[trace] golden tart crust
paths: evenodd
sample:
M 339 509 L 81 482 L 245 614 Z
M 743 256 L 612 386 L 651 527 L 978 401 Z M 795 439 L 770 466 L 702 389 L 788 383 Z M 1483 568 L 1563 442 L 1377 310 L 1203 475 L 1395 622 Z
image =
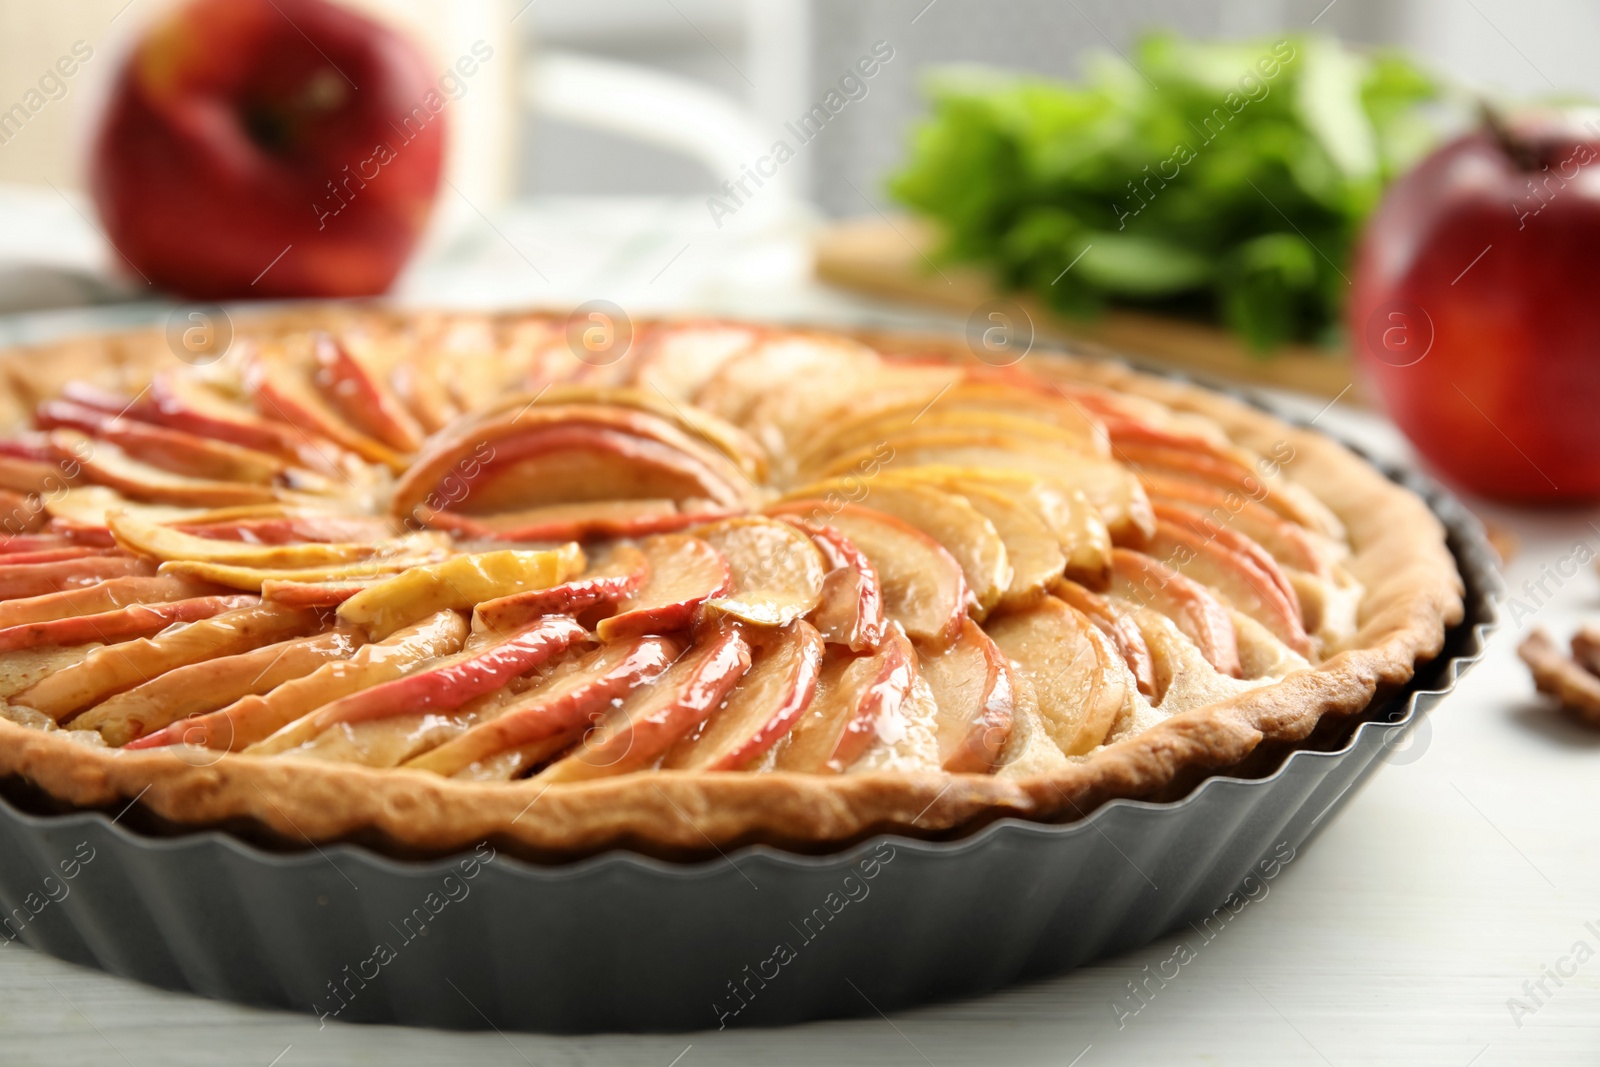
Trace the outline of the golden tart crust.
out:
M 126 750 L 85 743 L 73 731 L 31 728 L 25 712 L 0 719 L 0 776 L 23 778 L 67 806 L 108 807 L 134 798 L 158 818 L 183 827 L 258 824 L 287 842 L 361 840 L 404 854 L 443 853 L 486 840 L 533 857 L 565 858 L 622 846 L 664 855 L 701 855 L 754 841 L 820 851 L 881 831 L 950 837 L 1008 815 L 1047 822 L 1076 819 L 1112 797 L 1167 798 L 1270 747 L 1302 743 L 1322 721 L 1359 715 L 1380 694 L 1410 681 L 1419 663 L 1439 654 L 1448 628 L 1462 617 L 1462 586 L 1442 528 L 1423 501 L 1326 436 L 1284 422 L 1229 397 L 1106 362 L 1034 355 L 1027 368 L 1047 378 L 1155 402 L 1259 455 L 1291 455 L 1284 475 L 1326 507 L 1349 549 L 1339 566 L 1358 595 L 1347 631 L 1318 663 L 1155 721 L 1128 723 L 1088 754 L 1045 761 L 1035 773 L 992 774 L 881 770 L 841 774 L 654 771 L 570 783 L 462 781 L 421 771 L 373 768 L 315 759 L 269 758 L 188 748 Z M 34 406 L 76 380 L 133 395 L 173 360 L 159 334 L 147 330 L 71 341 L 0 356 L 0 419 L 23 426 Z M 379 309 L 310 307 L 240 324 L 240 336 L 269 337 L 311 328 L 345 331 L 459 321 L 458 332 L 482 327 L 473 316 L 409 315 Z M 964 346 L 945 337 L 875 334 L 865 338 L 880 351 L 959 359 Z

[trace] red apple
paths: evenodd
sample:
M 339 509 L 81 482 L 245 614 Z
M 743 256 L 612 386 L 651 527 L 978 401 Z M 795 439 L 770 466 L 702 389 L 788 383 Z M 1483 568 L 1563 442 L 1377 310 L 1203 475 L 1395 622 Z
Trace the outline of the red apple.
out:
M 164 16 L 138 41 L 118 75 L 92 145 L 91 190 L 111 243 L 151 282 L 197 298 L 371 295 L 388 289 L 427 222 L 441 172 L 448 120 L 428 62 L 410 41 L 360 13 L 322 0 L 196 0 Z
M 1392 418 L 1433 465 L 1454 481 L 1483 495 L 1528 501 L 1574 501 L 1600 498 L 1600 423 L 1592 415 L 1600 394 L 1600 363 L 1594 359 L 1594 339 L 1600 332 L 1600 311 L 1586 282 L 1600 228 L 1600 125 L 1573 115 L 1547 113 L 1494 122 L 1445 146 L 1392 186 L 1367 228 L 1357 260 L 1347 322 L 1353 345 Z

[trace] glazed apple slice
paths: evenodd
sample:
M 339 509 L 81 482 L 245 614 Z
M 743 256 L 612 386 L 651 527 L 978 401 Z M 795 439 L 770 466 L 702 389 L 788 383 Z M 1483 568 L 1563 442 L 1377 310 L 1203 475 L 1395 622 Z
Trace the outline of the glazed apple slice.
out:
M 512 633 L 541 615 L 558 613 L 575 615 L 598 604 L 618 604 L 638 591 L 650 573 L 649 559 L 637 547 L 627 544 L 617 544 L 590 551 L 588 568 L 576 578 L 544 589 L 527 590 L 480 602 L 473 611 L 472 631 L 474 638 Z
M 0 488 L 0 529 L 15 534 L 29 534 L 42 530 L 49 520 L 49 516 L 40 497 L 34 494 L 23 494 Z
M 471 516 L 420 506 L 413 512 L 417 521 L 427 527 L 454 532 L 457 536 L 515 541 L 588 540 L 646 536 L 652 534 L 673 532 L 738 514 L 736 509 L 719 508 L 703 502 L 660 499 L 595 501 L 553 505 L 489 515 Z
M 560 672 L 496 710 L 489 720 L 475 723 L 459 735 L 408 761 L 405 767 L 453 776 L 493 758 L 508 778 L 551 757 L 572 744 L 604 713 L 636 690 L 654 684 L 683 651 L 683 644 L 672 637 L 640 636 L 606 644 L 582 657 L 571 670 Z
M 1242 676 L 1236 634 L 1226 609 L 1204 586 L 1187 577 L 1169 565 L 1145 554 L 1117 548 L 1113 554 L 1113 577 L 1110 594 L 1135 606 L 1150 608 L 1172 620 L 1219 673 L 1237 678 Z
M 988 626 L 989 636 L 1032 687 L 1047 731 L 1065 755 L 1085 755 L 1102 743 L 1127 699 L 1126 675 L 1105 638 L 1086 616 L 1052 596 L 1025 612 L 1007 615 Z
M 997 644 L 971 619 L 964 621 L 961 635 L 946 651 L 919 658 L 919 671 L 932 690 L 937 706 L 935 723 L 941 767 L 953 773 L 990 773 L 998 763 L 1011 732 L 1015 707 L 1015 695 L 1011 670 Z
M 658 390 L 675 403 L 687 406 L 723 364 L 749 350 L 760 338 L 759 327 L 711 321 L 707 322 L 663 323 L 647 328 L 637 340 L 638 356 L 634 369 L 634 380 Z
M 331 660 L 346 660 L 366 642 L 359 632 L 343 629 L 317 635 L 280 642 L 245 652 L 178 667 L 97 704 L 71 719 L 71 729 L 97 731 L 108 744 L 118 747 L 179 720 L 223 707 L 246 695 L 268 692 L 285 682 L 305 676 Z
M 729 564 L 730 586 L 723 594 L 707 599 L 702 607 L 707 617 L 727 616 L 760 626 L 782 627 L 810 613 L 819 603 L 826 569 L 822 555 L 809 537 L 789 524 L 762 517 L 739 517 L 693 529 L 692 534 L 715 548 Z
M 363 627 L 378 640 L 413 622 L 444 609 L 468 611 L 480 603 L 522 591 L 549 588 L 582 571 L 585 563 L 582 551 L 574 542 L 556 549 L 531 551 L 505 550 L 461 555 L 436 563 L 414 566 L 353 595 L 338 606 L 339 619 Z
M 65 450 L 80 450 L 78 464 L 85 478 L 134 499 L 169 505 L 209 508 L 269 502 L 277 499 L 279 493 L 272 486 L 192 477 L 174 473 L 135 459 L 122 449 L 105 440 L 94 441 L 72 430 L 52 431 L 52 438 Z
M 841 773 L 864 754 L 878 735 L 880 723 L 893 719 L 910 698 L 917 676 L 915 651 L 901 628 L 893 624 L 880 647 L 873 653 L 852 658 L 831 651 L 822 666 L 815 695 L 776 753 L 774 770 L 816 773 Z
M 153 604 L 187 599 L 227 592 L 224 587 L 175 576 L 136 576 L 106 579 L 89 585 L 0 602 L 0 628 L 52 621 L 116 610 L 138 604 Z
M 1116 646 L 1142 694 L 1157 702 L 1161 699 L 1151 653 L 1143 634 L 1133 617 L 1133 612 L 1120 601 L 1102 596 L 1069 579 L 1062 578 L 1053 583 L 1050 592 L 1090 619 Z
M 120 555 L 84 557 L 51 562 L 14 564 L 0 562 L 0 601 L 36 597 L 73 588 L 88 586 L 107 579 L 136 576 L 150 576 L 156 573 L 155 564 L 147 560 Z
M 195 622 L 255 603 L 255 598 L 246 596 L 209 595 L 149 604 L 137 603 L 88 614 L 78 614 L 46 620 L 12 624 L 0 630 L 0 652 L 48 646 L 64 646 L 95 642 L 107 645 L 156 634 L 176 623 Z M 84 593 L 99 587 L 89 587 Z
M 240 541 L 255 545 L 285 545 L 303 542 L 333 543 L 352 542 L 387 542 L 401 532 L 390 519 L 366 516 L 330 514 L 313 511 L 285 510 L 282 514 L 269 517 L 223 517 L 214 512 L 199 517 L 199 521 L 182 521 L 170 524 L 173 529 L 207 539 Z
M 662 769 L 709 771 L 736 771 L 749 765 L 785 737 L 813 701 L 825 650 L 824 641 L 816 629 L 800 619 L 759 641 L 752 653 L 751 667 L 699 731 L 683 735 L 662 761 Z
M 1237 533 L 1223 529 L 1208 531 L 1198 524 L 1190 524 L 1188 514 L 1177 510 L 1175 523 L 1164 516 L 1158 523 L 1156 535 L 1146 550 L 1214 590 L 1234 607 L 1259 622 L 1300 655 L 1311 655 L 1311 645 L 1303 627 L 1301 609 L 1293 586 L 1269 555 Z
M 1001 601 L 1015 576 L 1004 543 L 992 522 L 965 498 L 909 479 L 880 478 L 870 483 L 863 502 L 873 510 L 896 517 L 941 544 L 960 565 L 980 620 Z M 848 480 L 818 482 L 789 494 L 790 498 L 816 499 L 849 492 L 855 484 Z
M 796 515 L 785 514 L 778 517 L 805 531 L 822 554 L 828 569 L 824 579 L 820 600 L 811 617 L 811 622 L 827 643 L 842 645 L 856 652 L 873 651 L 881 643 L 886 627 L 881 584 L 876 569 L 864 554 L 837 528 Z
M 367 461 L 385 466 L 398 473 L 406 469 L 408 463 L 398 451 L 352 426 L 316 389 L 306 368 L 296 356 L 281 349 L 255 352 L 248 361 L 245 382 L 258 411 L 269 419 L 275 419 L 327 440 Z
M 915 429 L 859 451 L 839 457 L 823 471 L 826 476 L 879 466 L 900 469 L 932 465 L 987 468 L 1027 474 L 1068 495 L 1077 490 L 1096 508 L 1117 543 L 1139 545 L 1153 531 L 1154 521 L 1146 495 L 1133 473 L 1116 461 L 1062 449 L 1006 434 Z
M 400 678 L 427 662 L 459 652 L 467 634 L 465 619 L 453 611 L 442 611 L 375 643 L 364 645 L 349 659 L 324 664 L 307 676 L 283 683 L 265 694 L 245 696 L 217 711 L 180 721 L 128 744 L 132 749 L 161 747 L 180 743 L 224 750 L 238 750 L 265 738 L 323 706 L 351 694 Z
M 47 533 L 25 533 L 0 538 L 0 557 L 79 547 L 76 542 L 59 534 Z
M 330 335 L 320 333 L 312 343 L 317 366 L 313 381 L 322 395 L 348 423 L 363 433 L 400 453 L 415 453 L 423 444 L 422 428 L 373 370 L 352 354 L 346 346 Z
M 727 559 L 707 542 L 688 535 L 669 534 L 647 538 L 638 545 L 649 563 L 647 577 L 635 594 L 618 604 L 617 613 L 599 622 L 595 630 L 602 640 L 611 641 L 619 638 L 654 633 L 667 633 L 688 628 L 706 601 L 724 594 L 731 588 L 731 572 Z
M 384 556 L 347 563 L 311 567 L 274 569 L 188 560 L 170 560 L 160 564 L 160 573 L 189 576 L 248 591 L 259 592 L 266 581 L 319 582 L 334 580 L 385 578 L 403 572 L 409 568 L 436 563 L 447 557 L 450 551 L 437 533 L 424 533 L 397 539 L 397 550 Z
M 512 636 L 474 651 L 462 651 L 406 675 L 336 699 L 250 747 L 251 754 L 266 755 L 284 752 L 305 744 L 330 727 L 343 724 L 353 725 L 399 715 L 450 712 L 487 693 L 503 688 L 512 680 L 568 648 L 590 639 L 587 631 L 569 616 L 543 616 Z
M 55 673 L 16 695 L 13 701 L 36 709 L 61 721 L 73 713 L 174 668 L 220 656 L 232 655 L 278 641 L 315 632 L 321 625 L 318 613 L 253 602 L 255 598 L 240 598 L 252 602 L 149 638 L 143 638 L 94 650 L 79 663 Z
M 394 552 L 399 544 L 373 541 L 337 543 L 322 542 L 270 545 L 198 536 L 169 527 L 140 520 L 123 512 L 113 512 L 106 516 L 107 525 L 120 546 L 131 552 L 161 560 L 190 560 L 269 568 L 295 568 L 352 562 Z
M 681 656 L 654 684 L 637 688 L 594 726 L 568 755 L 549 765 L 537 779 L 553 784 L 624 774 L 652 766 L 678 739 L 714 713 L 751 665 L 750 646 L 738 626 L 724 622 L 705 629 L 688 652 Z
M 152 378 L 148 400 L 111 409 L 113 413 L 124 411 L 131 417 L 278 456 L 320 473 L 333 474 L 339 470 L 338 449 L 332 442 L 311 436 L 307 428 L 264 419 L 249 408 L 226 397 L 192 376 L 173 373 L 159 373 Z M 65 395 L 70 399 L 84 400 L 69 389 Z
M 274 485 L 286 469 L 286 462 L 277 456 L 179 430 L 108 414 L 65 400 L 51 400 L 38 406 L 34 423 L 43 429 L 71 429 L 111 444 L 149 464 L 180 475 L 202 479 L 240 482 L 265 486 Z
M 72 545 L 66 547 L 30 552 L 14 552 L 0 556 L 0 563 L 7 565 L 16 565 L 59 562 L 63 560 L 102 556 L 110 556 L 123 555 L 119 549 L 88 546 Z
M 1154 505 L 1186 510 L 1194 517 L 1190 524 L 1208 533 L 1216 529 L 1233 530 L 1256 544 L 1281 564 L 1323 578 L 1329 577 L 1333 558 L 1329 543 L 1253 500 L 1209 484 L 1147 472 L 1140 477 Z
M 378 578 L 330 580 L 318 582 L 266 580 L 261 583 L 260 594 L 263 600 L 291 607 L 310 608 L 336 608 L 355 595 L 370 588 L 384 579 Z
M 793 514 L 818 522 L 818 517 L 838 530 L 870 560 L 881 582 L 885 614 L 913 638 L 941 648 L 956 638 L 969 598 L 961 565 L 935 540 L 895 517 L 850 503 L 831 507 L 821 501 L 792 501 L 770 509 L 776 514 Z
M 5 455 L 0 455 L 0 489 L 20 496 L 56 494 L 69 485 L 82 481 L 81 470 L 72 462 L 48 462 Z
M 877 354 L 864 345 L 844 338 L 788 332 L 763 337 L 750 349 L 722 362 L 695 395 L 695 406 L 711 412 L 736 425 L 745 425 L 752 408 L 775 387 L 780 389 L 783 382 L 805 381 L 812 386 L 824 386 L 840 382 L 856 382 L 863 368 L 875 367 L 879 361 Z M 797 397 L 797 391 L 788 390 L 786 395 Z

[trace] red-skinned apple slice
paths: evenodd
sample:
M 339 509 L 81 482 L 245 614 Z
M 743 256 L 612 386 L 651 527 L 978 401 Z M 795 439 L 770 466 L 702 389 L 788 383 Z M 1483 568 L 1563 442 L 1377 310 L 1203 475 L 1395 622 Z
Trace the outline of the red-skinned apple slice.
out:
M 493 718 L 474 724 L 460 735 L 409 761 L 405 766 L 451 776 L 496 757 L 509 765 L 503 769 L 509 777 L 541 762 L 572 744 L 601 714 L 639 688 L 654 684 L 683 651 L 683 643 L 672 637 L 644 636 L 606 644 L 588 653 L 572 670 L 561 672 L 498 709 Z
M 244 696 L 268 692 L 286 682 L 307 675 L 331 660 L 346 660 L 365 643 L 360 633 L 349 630 L 337 630 L 322 634 L 275 643 L 251 651 L 181 666 L 100 703 L 73 718 L 71 729 L 96 730 L 109 745 L 120 746 L 183 719 L 223 707 Z
M 4 565 L 16 565 L 46 563 L 97 556 L 113 556 L 122 554 L 119 549 L 74 545 L 73 546 L 29 552 L 17 552 L 0 556 L 0 562 Z
M 224 587 L 174 576 L 129 576 L 106 579 L 89 585 L 0 602 L 0 627 L 46 622 L 116 610 L 136 604 L 153 604 L 231 592 Z
M 88 586 L 107 579 L 136 576 L 153 576 L 157 567 L 149 560 L 119 555 L 85 557 L 44 563 L 22 564 L 0 563 L 0 601 L 36 597 L 68 589 Z
M 328 440 L 312 437 L 307 428 L 266 420 L 242 404 L 234 402 L 191 376 L 161 372 L 151 380 L 148 401 L 113 409 L 113 413 L 124 411 L 130 417 L 278 456 L 320 473 L 333 474 L 339 470 L 338 447 Z M 85 401 L 68 390 L 67 398 Z
M 160 634 L 98 649 L 76 664 L 55 673 L 16 695 L 12 700 L 60 719 L 174 668 L 220 656 L 230 655 L 316 631 L 321 625 L 318 613 L 259 603 L 251 596 L 244 605 Z
M 1015 706 L 1015 694 L 1011 670 L 999 648 L 974 621 L 967 619 L 957 640 L 947 650 L 919 658 L 920 675 L 927 681 L 937 703 L 936 730 L 941 766 L 952 773 L 989 773 L 997 765 L 1011 731 Z
M 621 602 L 638 591 L 650 573 L 650 561 L 636 546 L 625 544 L 616 544 L 591 552 L 587 569 L 575 579 L 543 589 L 523 591 L 478 603 L 473 612 L 472 631 L 474 636 L 507 634 L 513 632 L 539 616 L 558 613 L 575 615 L 598 604 Z
M 1124 608 L 1121 602 L 1100 595 L 1069 579 L 1063 578 L 1052 584 L 1051 593 L 1086 616 L 1113 641 L 1134 678 L 1140 692 L 1158 704 L 1161 698 L 1151 652 L 1141 630 L 1134 619 L 1131 606 Z
M 122 449 L 106 440 L 92 441 L 73 430 L 56 430 L 51 436 L 64 450 L 78 451 L 78 463 L 85 478 L 133 499 L 171 505 L 211 508 L 272 502 L 278 498 L 278 491 L 269 486 L 191 477 L 175 473 L 134 459 Z
M 703 602 L 728 592 L 731 585 L 730 567 L 725 557 L 708 543 L 688 535 L 668 534 L 647 538 L 638 545 L 648 561 L 648 574 L 638 591 L 618 605 L 617 613 L 599 622 L 595 629 L 602 641 L 653 633 L 668 633 L 687 628 L 695 619 Z
M 811 536 L 829 568 L 824 580 L 820 601 L 811 618 L 812 623 L 828 643 L 843 645 L 856 652 L 873 651 L 882 642 L 886 627 L 881 584 L 876 570 L 868 558 L 838 528 L 786 513 L 778 518 L 795 525 Z
M 0 652 L 54 645 L 64 646 L 95 642 L 110 644 L 156 634 L 176 623 L 193 622 L 253 604 L 256 598 L 242 595 L 213 595 L 147 604 L 135 604 L 94 613 L 10 625 L 0 630 Z
M 654 684 L 637 688 L 617 707 L 603 717 L 570 754 L 550 765 L 537 777 L 550 785 L 622 774 L 650 767 L 683 735 L 715 712 L 751 664 L 749 644 L 737 624 L 722 623 L 703 630 L 690 650 L 680 657 Z
M 1234 530 L 1257 545 L 1282 564 L 1325 578 L 1331 573 L 1331 558 L 1327 545 L 1318 541 L 1317 536 L 1255 501 L 1213 485 L 1146 472 L 1140 477 L 1154 505 L 1188 511 L 1193 517 L 1190 524 L 1206 532 L 1216 529 Z
M 1302 655 L 1311 655 L 1311 645 L 1302 627 L 1299 605 L 1291 588 L 1287 593 L 1276 584 L 1272 576 L 1247 556 L 1228 551 L 1220 544 L 1186 527 L 1159 521 L 1156 534 L 1147 547 L 1149 554 L 1209 587 L 1228 604 L 1259 622 L 1291 648 Z
M 262 696 L 245 696 L 221 710 L 178 722 L 128 744 L 129 749 L 150 748 L 182 743 L 223 750 L 239 750 L 270 735 L 324 705 L 351 694 L 402 677 L 424 663 L 459 652 L 467 633 L 465 620 L 455 611 L 442 611 L 377 643 L 364 645 L 349 659 L 325 664 L 303 678 L 288 681 Z
M 675 403 L 687 405 L 723 364 L 749 350 L 762 335 L 757 327 L 711 321 L 656 324 L 646 328 L 636 340 L 638 355 L 634 370 L 634 381 L 654 387 Z
M 1242 676 L 1236 635 L 1228 612 L 1207 589 L 1167 564 L 1145 554 L 1117 548 L 1113 553 L 1113 578 L 1109 593 L 1133 605 L 1150 608 L 1172 620 L 1196 645 L 1206 659 L 1219 673 L 1237 678 Z
M 246 383 L 258 411 L 269 419 L 276 419 L 330 441 L 370 462 L 386 466 L 398 473 L 406 469 L 407 463 L 398 451 L 358 430 L 317 392 L 308 369 L 297 356 L 279 349 L 253 353 L 248 363 Z
M 20 554 L 28 554 L 59 549 L 80 547 L 76 541 L 58 534 L 48 533 L 29 533 L 0 538 L 0 558 Z
M 1010 586 L 1015 573 L 1002 540 L 993 523 L 963 497 L 916 481 L 883 477 L 872 482 L 865 492 L 865 505 L 875 511 L 891 515 L 941 544 L 959 563 L 980 620 L 998 604 Z M 816 483 L 789 494 L 791 499 L 815 499 L 847 494 L 857 483 L 844 479 Z
M 299 747 L 334 725 L 366 723 L 391 716 L 452 711 L 487 693 L 503 688 L 513 679 L 573 645 L 590 639 L 586 630 L 569 616 L 544 616 L 512 636 L 474 651 L 459 653 L 407 675 L 340 698 L 251 747 L 252 754 L 273 754 Z
M 64 462 L 46 462 L 0 454 L 0 489 L 26 498 L 29 494 L 42 495 L 58 493 L 67 486 L 81 482 L 83 478 L 78 465 L 71 459 Z M 61 454 L 58 447 L 55 454 Z
M 809 537 L 789 524 L 762 517 L 738 517 L 695 529 L 692 534 L 713 546 L 729 562 L 731 587 L 723 594 L 706 600 L 703 610 L 708 617 L 727 616 L 760 626 L 782 627 L 810 613 L 819 603 L 826 569 L 822 555 Z
M 791 730 L 814 698 L 825 650 L 823 639 L 816 629 L 799 619 L 782 630 L 766 636 L 754 648 L 750 667 L 719 708 L 697 733 L 684 734 L 664 758 L 661 769 L 708 771 L 734 771 L 745 767 L 768 751 Z
M 183 532 L 172 527 L 143 521 L 121 512 L 112 512 L 106 516 L 107 525 L 120 546 L 130 552 L 162 560 L 185 560 L 271 568 L 293 568 L 352 562 L 395 553 L 402 547 L 400 542 L 367 541 L 338 543 L 320 542 L 274 545 L 265 545 L 236 540 L 209 538 Z
M 886 616 L 899 623 L 910 637 L 941 648 L 956 638 L 969 596 L 961 566 L 939 542 L 895 517 L 853 504 L 831 506 L 819 501 L 792 501 L 770 509 L 773 514 L 794 514 L 815 522 L 824 522 L 840 530 L 871 562 L 880 579 Z
M 36 494 L 23 494 L 0 488 L 0 530 L 15 536 L 29 534 L 43 529 L 50 519 L 42 499 Z
M 1268 579 L 1284 599 L 1292 603 L 1296 600 L 1295 588 L 1275 558 L 1260 544 L 1237 529 L 1221 525 L 1203 515 L 1182 507 L 1156 502 L 1155 507 L 1158 521 L 1168 523 L 1204 540 L 1213 543 L 1228 553 L 1241 557 Z
M 299 512 L 268 518 L 219 519 L 170 523 L 172 529 L 208 539 L 240 541 L 257 545 L 283 545 L 304 542 L 334 543 L 364 541 L 386 541 L 401 532 L 396 524 L 386 518 L 319 514 L 315 512 Z
M 285 461 L 277 456 L 175 429 L 111 415 L 64 400 L 50 400 L 38 406 L 34 422 L 43 429 L 71 429 L 109 443 L 151 465 L 186 477 L 272 486 L 285 471 Z
M 1107 640 L 1086 616 L 1052 596 L 1025 612 L 1010 614 L 989 624 L 990 637 L 1032 687 L 1047 731 L 1066 756 L 1086 754 L 1102 743 L 1127 699 L 1126 674 Z
M 336 608 L 357 594 L 371 588 L 383 578 L 367 578 L 363 579 L 332 579 L 321 581 L 300 581 L 266 580 L 261 583 L 260 594 L 263 600 L 291 607 L 312 608 Z
M 459 536 L 513 541 L 588 540 L 634 537 L 673 532 L 740 513 L 736 509 L 716 508 L 705 502 L 680 502 L 664 499 L 637 499 L 560 504 L 493 515 L 469 516 L 419 505 L 413 516 L 423 526 L 453 532 Z
M 370 367 L 355 357 L 346 346 L 330 335 L 320 333 L 312 343 L 318 367 L 313 380 L 323 396 L 347 422 L 361 432 L 400 453 L 413 453 L 423 445 L 423 432 L 417 422 Z
M 816 693 L 805 712 L 799 717 L 776 756 L 774 770 L 816 773 L 841 773 L 864 754 L 878 735 L 879 722 L 894 717 L 910 697 L 917 675 L 915 650 L 899 626 L 891 626 L 881 646 L 873 653 L 853 658 L 831 651 L 821 667 Z
M 467 611 L 484 601 L 527 590 L 546 589 L 582 571 L 586 563 L 583 553 L 574 542 L 555 549 L 530 551 L 504 550 L 458 555 L 440 562 L 414 566 L 345 600 L 338 608 L 339 619 L 364 628 L 378 640 L 409 624 L 443 609 Z

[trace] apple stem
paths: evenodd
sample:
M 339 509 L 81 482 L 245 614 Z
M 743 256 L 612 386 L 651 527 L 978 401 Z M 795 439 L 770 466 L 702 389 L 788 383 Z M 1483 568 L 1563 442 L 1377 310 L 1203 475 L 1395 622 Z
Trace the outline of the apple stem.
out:
M 1532 148 L 1514 134 L 1504 114 L 1486 98 L 1479 98 L 1478 109 L 1482 124 L 1505 153 L 1520 169 L 1528 171 L 1538 170 L 1540 166 L 1538 158 Z

